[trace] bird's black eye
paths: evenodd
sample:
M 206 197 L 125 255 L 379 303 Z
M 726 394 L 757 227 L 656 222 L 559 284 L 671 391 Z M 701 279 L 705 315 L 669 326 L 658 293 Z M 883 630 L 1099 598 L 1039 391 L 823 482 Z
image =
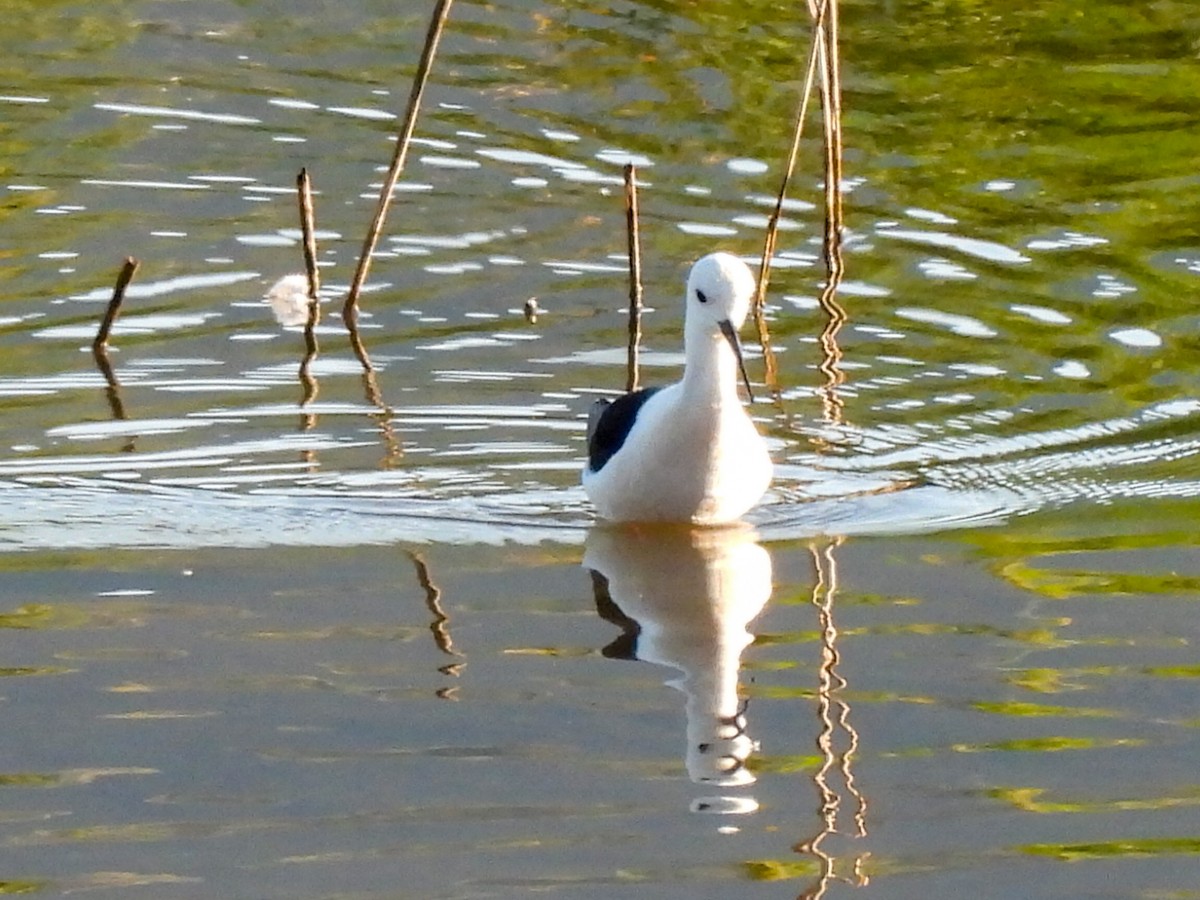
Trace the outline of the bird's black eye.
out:
M 702 290 L 696 289 L 696 297 L 701 304 L 706 303 L 708 298 Z

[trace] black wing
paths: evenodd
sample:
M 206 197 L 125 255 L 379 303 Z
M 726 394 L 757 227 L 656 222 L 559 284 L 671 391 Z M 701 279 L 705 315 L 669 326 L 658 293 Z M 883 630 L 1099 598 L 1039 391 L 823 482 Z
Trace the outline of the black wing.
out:
M 593 472 L 599 472 L 610 458 L 621 448 L 632 428 L 642 406 L 660 388 L 647 388 L 623 395 L 611 401 L 603 399 L 595 401 L 589 413 L 588 432 L 588 467 Z

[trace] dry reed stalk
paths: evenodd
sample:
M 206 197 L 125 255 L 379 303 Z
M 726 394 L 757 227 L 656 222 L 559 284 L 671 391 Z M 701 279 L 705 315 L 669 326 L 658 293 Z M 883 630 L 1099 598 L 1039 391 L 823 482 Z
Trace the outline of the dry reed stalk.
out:
M 315 220 L 311 181 L 307 168 L 302 168 L 297 178 L 298 199 L 302 237 L 303 256 L 308 284 L 309 310 L 309 323 L 306 327 L 306 337 L 319 321 L 319 306 L 318 302 L 320 285 L 315 234 Z
M 777 361 L 771 345 L 765 314 L 765 303 L 772 262 L 777 244 L 778 231 L 787 192 L 797 161 L 809 104 L 824 43 L 824 23 L 826 12 L 832 0 L 827 0 L 815 8 L 810 0 L 810 10 L 814 17 L 812 41 L 801 98 L 797 110 L 792 140 L 772 213 L 766 230 L 756 293 L 752 309 L 754 321 L 764 358 L 766 387 L 777 398 L 780 390 Z
M 392 160 L 382 186 L 377 206 L 366 236 L 342 312 L 343 318 L 349 329 L 356 323 L 359 297 L 370 267 L 372 257 L 385 221 L 395 187 L 405 164 L 423 95 L 446 21 L 453 0 L 437 0 L 409 98 L 407 109 Z M 355 349 L 365 367 L 371 367 L 360 340 Z
M 837 0 L 825 0 L 821 12 L 828 10 L 827 21 L 821 29 L 824 40 L 820 42 L 821 72 L 821 97 L 823 110 L 825 197 L 825 231 L 823 245 L 824 257 L 829 282 L 840 279 L 842 262 L 840 251 L 843 223 L 843 210 L 841 196 L 842 169 L 841 91 L 840 84 L 840 55 L 838 49 L 838 15 Z
M 319 293 L 320 285 L 315 234 L 315 218 L 310 177 L 306 168 L 302 168 L 297 179 L 298 198 L 304 262 L 308 283 L 308 314 L 304 331 L 306 352 L 299 369 L 299 377 L 304 388 L 304 395 L 301 402 L 302 406 L 314 400 L 319 389 L 316 380 L 311 374 L 311 365 L 319 351 L 315 330 L 320 318 Z M 313 423 L 307 420 L 307 427 L 311 428 Z
M 140 264 L 138 260 L 132 257 L 127 257 L 118 276 L 112 297 L 108 305 L 92 345 L 93 350 L 96 355 L 106 354 L 109 335 L 118 315 L 125 296 L 126 291 Z
M 641 337 L 641 317 L 643 310 L 643 295 L 638 200 L 636 182 L 636 167 L 631 163 L 624 167 L 624 185 L 627 234 L 627 249 L 629 264 L 629 307 L 627 373 L 626 392 L 637 391 L 639 384 L 639 356 Z

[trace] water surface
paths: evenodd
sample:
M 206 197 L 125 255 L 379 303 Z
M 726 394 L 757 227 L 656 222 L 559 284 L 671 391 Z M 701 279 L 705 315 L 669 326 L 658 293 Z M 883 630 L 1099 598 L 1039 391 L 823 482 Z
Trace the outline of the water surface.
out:
M 457 5 L 363 307 L 363 336 L 377 371 L 366 380 L 337 317 L 410 83 L 427 10 L 374 3 L 205 3 L 46 3 L 9 9 L 0 86 L 0 620 L 5 634 L 0 689 L 1 892 L 199 897 L 762 896 L 1194 897 L 1196 860 L 1195 533 L 1200 476 L 1194 103 L 1199 25 L 1186 5 L 1022 4 L 1000 12 L 876 2 L 844 4 L 847 270 L 836 367 L 819 341 L 819 152 L 808 148 L 787 209 L 770 303 L 784 396 L 752 406 L 779 463 L 776 484 L 746 533 L 723 539 L 597 531 L 578 482 L 586 404 L 624 384 L 623 163 L 640 165 L 647 297 L 645 380 L 671 379 L 681 361 L 678 298 L 688 264 L 711 248 L 755 255 L 787 143 L 807 39 L 805 23 L 769 5 L 627 3 L 605 11 L 519 2 Z M 263 298 L 272 283 L 301 266 L 293 183 L 301 165 L 313 172 L 326 303 L 311 402 L 297 373 L 304 340 Z M 142 260 L 103 370 L 87 349 L 124 255 Z

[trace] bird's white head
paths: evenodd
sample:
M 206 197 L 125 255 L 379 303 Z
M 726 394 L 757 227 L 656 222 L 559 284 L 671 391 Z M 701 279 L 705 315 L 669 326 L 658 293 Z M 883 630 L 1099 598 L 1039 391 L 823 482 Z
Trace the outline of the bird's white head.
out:
M 687 318 L 714 323 L 727 320 L 739 331 L 749 312 L 752 299 L 756 288 L 756 281 L 749 268 L 740 258 L 724 252 L 717 252 L 702 257 L 692 266 L 687 283 Z
M 708 351 L 702 350 L 715 338 L 719 342 L 723 338 L 733 350 L 737 364 L 751 399 L 750 382 L 744 366 L 738 333 L 748 315 L 756 287 L 756 281 L 748 266 L 737 257 L 725 252 L 716 252 L 703 257 L 692 266 L 687 283 L 685 326 L 685 338 L 690 360 L 695 353 L 707 356 Z

